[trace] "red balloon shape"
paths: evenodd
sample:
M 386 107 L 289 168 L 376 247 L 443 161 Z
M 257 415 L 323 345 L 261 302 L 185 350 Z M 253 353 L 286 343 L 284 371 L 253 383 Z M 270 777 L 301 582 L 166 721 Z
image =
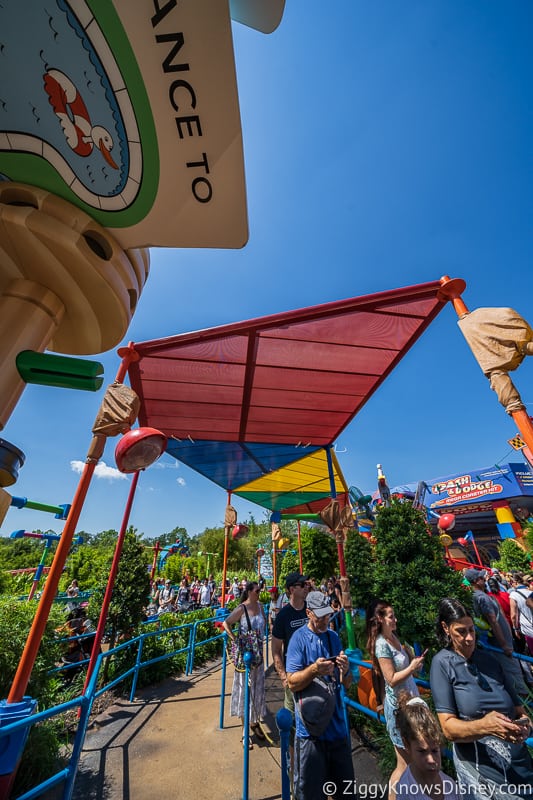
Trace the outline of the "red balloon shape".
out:
M 442 531 L 451 530 L 454 528 L 456 519 L 454 514 L 450 513 L 446 513 L 441 515 L 439 519 L 438 524 L 439 529 L 444 530 Z
M 467 547 L 468 543 L 466 539 L 462 537 L 460 538 L 458 538 L 457 541 L 461 546 L 466 547 Z

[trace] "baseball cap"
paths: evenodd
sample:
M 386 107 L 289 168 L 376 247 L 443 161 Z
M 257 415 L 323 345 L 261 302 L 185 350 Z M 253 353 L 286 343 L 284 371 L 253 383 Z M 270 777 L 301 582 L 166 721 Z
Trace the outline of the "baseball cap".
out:
M 465 571 L 464 576 L 471 584 L 482 578 L 485 579 L 487 576 L 487 572 L 488 571 L 474 568 L 470 568 Z
M 297 583 L 304 583 L 308 580 L 307 577 L 298 572 L 288 573 L 285 582 L 286 590 L 293 586 Z
M 307 609 L 312 611 L 316 616 L 320 618 L 326 615 L 334 613 L 334 609 L 331 606 L 327 597 L 321 591 L 313 591 L 308 594 L 306 601 Z

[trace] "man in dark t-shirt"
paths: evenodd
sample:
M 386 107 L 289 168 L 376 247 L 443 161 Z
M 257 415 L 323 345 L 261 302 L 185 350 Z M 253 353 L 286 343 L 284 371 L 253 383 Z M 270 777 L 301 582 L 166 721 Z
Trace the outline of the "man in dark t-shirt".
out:
M 522 697 L 528 696 L 528 692 L 518 660 L 513 658 L 513 641 L 511 629 L 498 602 L 486 593 L 485 581 L 488 576 L 486 570 L 480 570 L 473 567 L 465 571 L 465 576 L 473 588 L 473 606 L 475 615 L 484 619 L 490 625 L 489 640 L 492 636 L 492 645 L 501 648 L 501 651 L 491 651 L 492 655 L 501 665 L 504 672 L 512 674 L 515 692 Z
M 294 702 L 292 694 L 288 687 L 285 665 L 287 649 L 289 641 L 294 632 L 303 625 L 307 623 L 306 605 L 305 600 L 309 591 L 309 583 L 307 578 L 298 572 L 287 574 L 285 586 L 290 601 L 277 613 L 272 632 L 271 649 L 274 666 L 279 676 L 285 691 L 285 697 L 284 706 L 294 715 Z

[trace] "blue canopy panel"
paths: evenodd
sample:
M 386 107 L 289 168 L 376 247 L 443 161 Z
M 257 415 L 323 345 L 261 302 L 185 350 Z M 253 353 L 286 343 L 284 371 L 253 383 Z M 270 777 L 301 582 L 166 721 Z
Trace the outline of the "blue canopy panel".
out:
M 292 445 L 214 441 L 194 441 L 169 438 L 166 451 L 175 458 L 197 472 L 228 491 L 232 490 L 258 478 L 322 448 L 315 446 L 304 447 Z

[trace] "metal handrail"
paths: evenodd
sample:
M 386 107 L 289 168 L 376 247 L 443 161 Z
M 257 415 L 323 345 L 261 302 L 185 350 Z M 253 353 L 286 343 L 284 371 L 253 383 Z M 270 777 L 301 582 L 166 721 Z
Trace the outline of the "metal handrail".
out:
M 130 694 L 130 703 L 134 699 L 139 673 L 141 669 L 172 657 L 180 653 L 187 653 L 187 675 L 193 671 L 196 649 L 210 642 L 223 639 L 224 633 L 219 633 L 204 640 L 196 641 L 198 629 L 202 624 L 215 622 L 214 616 L 176 626 L 149 631 L 120 644 L 112 649 L 98 655 L 93 673 L 84 693 L 66 702 L 11 723 L 0 728 L 0 752 L 3 739 L 73 709 L 80 708 L 79 721 L 68 765 L 20 796 L 17 800 L 33 800 L 55 786 L 64 783 L 62 800 L 71 800 L 80 755 L 83 746 L 93 704 L 95 699 L 129 677 L 133 676 Z M 146 639 L 171 633 L 183 630 L 188 630 L 188 640 L 187 645 L 146 660 L 142 660 L 143 646 Z M 114 657 L 117 653 L 137 645 L 137 651 L 134 665 L 101 687 L 97 688 L 101 668 L 105 660 Z M 58 667 L 50 672 L 63 671 L 88 664 L 88 660 Z M 92 634 L 84 634 L 68 638 L 73 639 L 83 638 Z

